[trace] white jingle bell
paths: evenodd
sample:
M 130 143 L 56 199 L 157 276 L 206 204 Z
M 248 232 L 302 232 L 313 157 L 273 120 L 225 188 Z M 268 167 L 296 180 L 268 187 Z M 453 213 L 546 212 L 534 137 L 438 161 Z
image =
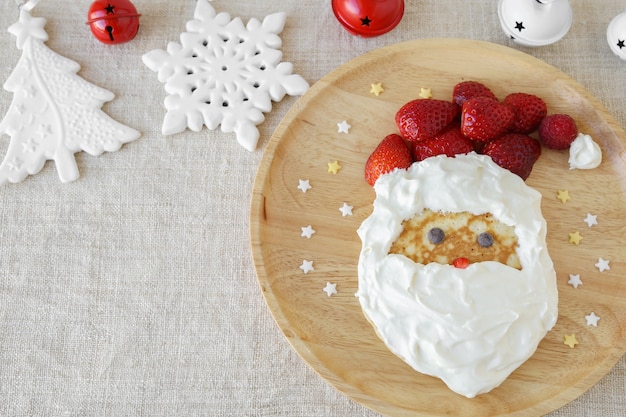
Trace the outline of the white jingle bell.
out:
M 500 0 L 498 7 L 498 15 L 503 31 L 517 43 L 526 46 L 534 47 L 547 45 L 556 42 L 565 36 L 570 29 L 573 19 L 573 12 L 568 0 Z
M 607 30 L 607 41 L 612 51 L 619 57 L 624 60 L 626 60 L 626 12 L 623 12 L 612 19 Z

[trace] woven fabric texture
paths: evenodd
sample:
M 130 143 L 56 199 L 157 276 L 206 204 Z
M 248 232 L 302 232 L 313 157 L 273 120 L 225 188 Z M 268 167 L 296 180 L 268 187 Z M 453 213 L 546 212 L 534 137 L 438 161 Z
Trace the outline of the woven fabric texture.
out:
M 103 45 L 92 36 L 86 23 L 90 1 L 41 0 L 31 15 L 47 18 L 48 48 L 82 65 L 79 76 L 114 93 L 116 98 L 102 107 L 111 117 L 141 132 L 142 136 L 119 151 L 95 157 L 82 152 L 75 155 L 81 176 L 76 182 L 61 184 L 52 161 L 22 183 L 0 186 L 0 416 L 139 416 L 372 417 L 378 415 L 337 392 L 298 357 L 273 321 L 257 283 L 249 243 L 249 207 L 255 173 L 271 134 L 297 97 L 288 96 L 275 104 L 260 127 L 259 150 L 249 153 L 238 144 L 234 135 L 206 129 L 169 136 L 161 135 L 165 93 L 155 74 L 142 63 L 141 55 L 176 41 L 195 11 L 196 0 L 134 0 L 142 21 L 136 39 L 118 46 Z M 596 96 L 622 125 L 626 125 L 626 65 L 609 50 L 605 33 L 611 18 L 624 11 L 624 2 L 571 0 L 575 15 L 573 27 L 561 42 L 535 49 L 516 46 L 500 30 L 496 0 L 407 0 L 403 22 L 387 35 L 366 39 L 349 35 L 334 18 L 329 0 L 297 1 L 214 0 L 211 4 L 217 11 L 241 17 L 243 21 L 285 11 L 288 19 L 281 35 L 283 60 L 294 64 L 294 71 L 312 84 L 344 62 L 379 47 L 413 39 L 438 37 L 475 39 L 511 46 L 537 57 L 565 72 Z M 549 417 L 614 417 L 626 415 L 626 361 L 623 357 L 611 372 L 586 393 Z M 7 0 L 0 5 L 0 79 L 4 83 L 22 55 L 7 28 L 19 19 L 15 1 Z M 0 114 L 5 115 L 11 103 L 12 93 L 1 90 Z M 6 154 L 8 136 L 1 136 L 0 153 Z

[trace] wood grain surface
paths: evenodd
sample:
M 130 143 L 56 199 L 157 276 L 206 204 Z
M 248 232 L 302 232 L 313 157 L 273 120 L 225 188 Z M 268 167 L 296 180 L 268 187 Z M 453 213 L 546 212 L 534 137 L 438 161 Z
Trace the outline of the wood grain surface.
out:
M 626 252 L 624 248 L 626 228 L 626 134 L 598 100 L 563 72 L 533 57 L 513 49 L 489 43 L 456 39 L 430 39 L 401 43 L 370 52 L 341 66 L 320 80 L 290 109 L 268 144 L 255 181 L 251 204 L 251 248 L 262 293 L 280 329 L 301 357 L 328 382 L 355 401 L 388 416 L 538 416 L 559 408 L 583 393 L 611 369 L 626 349 Z M 371 212 L 374 192 L 363 180 L 363 166 L 369 154 L 385 135 L 396 132 L 393 115 L 402 104 L 418 97 L 421 88 L 430 88 L 434 98 L 451 99 L 453 85 L 463 80 L 478 80 L 490 87 L 499 98 L 518 91 L 537 94 L 547 102 L 549 113 L 568 113 L 577 121 L 580 131 L 591 135 L 601 146 L 604 156 L 601 166 L 591 171 L 569 170 L 567 151 L 544 150 L 527 183 L 543 193 L 542 210 L 548 222 L 548 244 L 557 274 L 559 294 L 559 320 L 534 355 L 495 390 L 470 400 L 451 391 L 439 380 L 416 372 L 387 350 L 361 312 L 357 298 L 357 262 L 361 245 L 355 230 Z M 610 260 L 610 271 L 600 272 L 595 265 L 599 257 Z M 580 274 L 583 285 L 576 288 L 568 284 L 569 274 Z M 563 343 L 565 334 L 574 334 L 579 343 L 573 349 Z M 588 326 L 585 317 L 593 311 L 600 319 L 597 327 Z M 568 242 L 569 234 L 578 231 L 584 237 L 578 246 Z M 385 92 L 377 96 L 370 93 L 370 84 L 381 82 Z M 590 228 L 583 221 L 588 213 L 597 215 L 598 225 Z M 304 259 L 313 261 L 314 270 L 306 274 L 299 268 Z M 556 198 L 558 190 L 568 190 L 572 200 L 563 203 Z M 348 134 L 338 132 L 337 124 L 344 119 L 352 126 Z M 328 297 L 323 290 L 327 282 L 336 284 L 337 294 Z M 352 216 L 343 216 L 339 209 L 344 202 L 354 207 Z M 337 160 L 342 168 L 336 175 L 328 172 L 328 163 Z M 316 231 L 310 239 L 301 236 L 301 228 L 310 225 Z M 297 188 L 300 179 L 309 180 L 312 188 L 305 193 Z

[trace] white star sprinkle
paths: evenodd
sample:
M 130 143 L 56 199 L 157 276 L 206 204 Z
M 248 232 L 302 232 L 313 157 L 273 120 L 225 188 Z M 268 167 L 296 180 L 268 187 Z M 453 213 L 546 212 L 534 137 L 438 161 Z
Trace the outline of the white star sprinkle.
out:
M 299 179 L 299 184 L 297 188 L 301 190 L 304 194 L 305 193 L 312 188 L 308 179 L 306 180 Z
M 604 259 L 600 257 L 595 265 L 601 273 L 602 272 L 612 269 L 609 267 L 610 260 L 604 260 Z
M 597 327 L 598 324 L 597 324 L 600 319 L 600 317 L 596 316 L 594 312 L 591 312 L 589 315 L 585 316 L 586 321 L 588 326 L 592 326 Z
M 305 237 L 308 239 L 310 239 L 315 232 L 315 231 L 310 224 L 309 226 L 303 227 L 301 227 L 302 233 L 301 232 L 301 237 Z
M 314 271 L 313 262 L 314 261 L 303 260 L 302 263 L 299 268 L 303 271 L 304 274 L 307 274 L 309 272 Z
M 352 212 L 353 206 L 351 206 L 344 202 L 342 207 L 338 209 L 341 211 L 343 217 L 352 215 L 353 214 Z
M 589 213 L 587 213 L 587 215 L 585 219 L 583 221 L 590 227 L 591 227 L 598 224 L 597 219 L 597 215 L 593 215 Z
M 337 294 L 336 285 L 338 284 L 332 284 L 329 282 L 327 282 L 325 287 L 323 290 L 327 295 L 329 297 L 334 294 Z
M 348 134 L 351 127 L 351 125 L 346 122 L 348 121 L 344 120 L 342 122 L 338 123 L 337 124 L 338 129 L 338 133 L 343 133 Z
M 578 288 L 578 286 L 583 284 L 580 278 L 580 276 L 579 274 L 573 275 L 575 274 L 570 274 L 568 284 L 572 285 L 574 288 Z

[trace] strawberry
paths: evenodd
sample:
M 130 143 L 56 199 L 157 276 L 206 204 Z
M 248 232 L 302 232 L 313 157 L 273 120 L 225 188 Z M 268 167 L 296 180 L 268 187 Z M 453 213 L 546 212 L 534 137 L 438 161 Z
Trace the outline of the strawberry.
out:
M 506 132 L 512 124 L 515 116 L 514 112 L 510 106 L 488 97 L 474 97 L 465 102 L 462 107 L 461 122 L 461 130 L 464 135 L 473 140 L 486 142 Z
M 440 132 L 452 122 L 458 115 L 460 110 L 458 106 L 448 101 L 433 99 L 418 99 L 409 102 L 402 106 L 396 114 L 395 119 L 396 123 L 401 135 L 408 141 L 416 141 L 430 138 Z
M 457 154 L 461 154 L 468 153 L 474 150 L 473 143 L 461 133 L 459 124 L 453 124 L 437 135 L 432 138 L 411 143 L 412 152 L 415 160 L 420 161 L 432 156 L 443 154 L 451 157 Z
M 578 129 L 575 122 L 571 116 L 564 114 L 553 114 L 544 118 L 540 124 L 538 129 L 539 137 L 546 147 L 557 150 L 567 149 L 573 141 L 578 136 Z
M 478 153 L 482 153 L 483 150 L 485 146 L 488 142 L 477 141 L 475 140 L 471 140 L 475 152 Z
M 530 174 L 533 166 L 541 154 L 541 146 L 539 142 L 527 135 L 519 133 L 510 133 L 493 140 L 487 144 L 483 150 L 484 154 L 490 156 L 495 163 L 504 168 L 518 175 L 525 181 Z
M 413 162 L 410 151 L 403 138 L 396 134 L 390 134 L 383 139 L 368 158 L 365 165 L 365 179 L 367 183 L 373 186 L 379 176 L 390 172 L 397 168 L 408 168 Z
M 453 89 L 453 102 L 460 106 L 462 106 L 464 102 L 474 97 L 487 97 L 491 98 L 495 100 L 497 99 L 493 92 L 487 87 L 483 84 L 479 82 L 475 81 L 464 81 L 455 85 Z
M 516 132 L 528 134 L 536 130 L 541 122 L 547 116 L 547 106 L 543 99 L 535 95 L 520 92 L 510 94 L 502 101 L 511 107 L 515 113 L 515 118 L 511 130 Z

